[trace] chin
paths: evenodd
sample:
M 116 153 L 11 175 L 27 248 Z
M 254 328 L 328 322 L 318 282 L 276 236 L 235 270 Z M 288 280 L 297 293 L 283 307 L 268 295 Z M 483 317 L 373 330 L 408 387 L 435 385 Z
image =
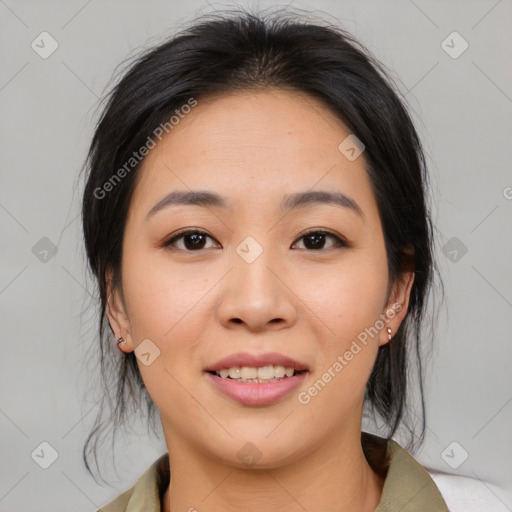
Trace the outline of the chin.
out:
M 313 450 L 316 444 L 312 439 L 310 444 L 302 431 L 298 430 L 290 431 L 282 431 L 279 436 L 275 432 L 268 435 L 268 430 L 263 434 L 260 429 L 245 430 L 243 435 L 236 435 L 231 438 L 225 436 L 217 440 L 210 438 L 203 440 L 208 443 L 203 450 L 211 453 L 212 457 L 227 465 L 241 469 L 268 470 L 282 467 L 299 460 Z

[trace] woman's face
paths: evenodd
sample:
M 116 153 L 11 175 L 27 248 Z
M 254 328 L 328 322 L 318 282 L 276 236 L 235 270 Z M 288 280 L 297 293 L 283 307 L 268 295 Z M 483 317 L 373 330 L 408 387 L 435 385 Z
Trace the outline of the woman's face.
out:
M 359 435 L 364 391 L 380 344 L 388 342 L 388 326 L 394 334 L 405 313 L 412 275 L 389 284 L 384 240 L 377 205 L 365 167 L 364 153 L 356 159 L 358 148 L 347 138 L 351 133 L 328 108 L 313 98 L 296 93 L 270 90 L 221 96 L 200 101 L 146 157 L 139 174 L 126 223 L 122 262 L 122 298 L 117 289 L 109 304 L 109 318 L 116 332 L 127 340 L 124 351 L 136 350 L 139 368 L 148 392 L 159 409 L 169 450 L 176 457 L 194 452 L 237 466 L 275 467 L 338 445 L 346 436 Z

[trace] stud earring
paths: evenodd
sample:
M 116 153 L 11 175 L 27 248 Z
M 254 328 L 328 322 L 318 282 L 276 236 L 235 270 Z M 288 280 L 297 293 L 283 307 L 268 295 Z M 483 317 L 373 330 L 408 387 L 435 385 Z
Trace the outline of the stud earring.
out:
M 392 329 L 388 327 L 387 329 L 388 335 L 388 341 L 391 341 L 392 337 L 391 335 L 392 331 Z
M 120 344 L 125 344 L 126 342 L 126 340 L 125 340 L 120 336 L 117 340 L 116 344 L 119 349 L 119 350 L 123 351 L 122 350 L 120 346 Z

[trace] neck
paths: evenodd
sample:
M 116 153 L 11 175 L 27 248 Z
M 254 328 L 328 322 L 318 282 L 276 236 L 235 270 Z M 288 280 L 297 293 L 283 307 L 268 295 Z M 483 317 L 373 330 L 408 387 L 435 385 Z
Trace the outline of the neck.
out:
M 194 455 L 181 443 L 168 443 L 171 452 L 171 482 L 165 494 L 162 512 L 190 511 L 213 512 L 231 512 L 243 510 L 247 512 L 286 510 L 290 512 L 318 512 L 327 510 L 337 512 L 358 510 L 364 512 L 374 511 L 380 500 L 384 481 L 370 467 L 363 453 L 359 430 L 333 437 L 331 442 L 324 444 L 314 452 L 290 464 L 269 469 L 239 469 L 220 461 Z

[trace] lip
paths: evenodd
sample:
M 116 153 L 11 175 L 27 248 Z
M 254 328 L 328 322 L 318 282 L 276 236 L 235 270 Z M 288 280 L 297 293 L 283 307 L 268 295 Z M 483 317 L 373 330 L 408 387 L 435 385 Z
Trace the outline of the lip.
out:
M 291 393 L 302 384 L 308 372 L 304 372 L 290 377 L 286 377 L 273 382 L 263 383 L 243 383 L 227 378 L 223 378 L 211 373 L 205 374 L 216 389 L 233 400 L 247 406 L 260 406 L 271 405 L 281 400 Z
M 218 361 L 204 370 L 207 377 L 217 391 L 237 402 L 247 406 L 261 406 L 270 405 L 280 401 L 290 394 L 301 385 L 308 373 L 308 367 L 303 363 L 278 353 L 268 353 L 257 355 L 245 353 L 240 353 L 229 356 Z M 262 383 L 243 383 L 227 378 L 223 378 L 213 373 L 225 369 L 233 367 L 261 367 L 269 365 L 280 365 L 286 368 L 292 368 L 298 372 L 303 372 L 290 377 L 285 377 L 274 382 Z
M 291 358 L 278 353 L 267 353 L 258 355 L 254 355 L 247 353 L 237 353 L 220 360 L 205 369 L 206 372 L 214 372 L 236 366 L 240 367 L 260 367 L 270 365 L 280 365 L 286 368 L 292 368 L 296 371 L 303 371 L 308 370 L 307 365 Z

